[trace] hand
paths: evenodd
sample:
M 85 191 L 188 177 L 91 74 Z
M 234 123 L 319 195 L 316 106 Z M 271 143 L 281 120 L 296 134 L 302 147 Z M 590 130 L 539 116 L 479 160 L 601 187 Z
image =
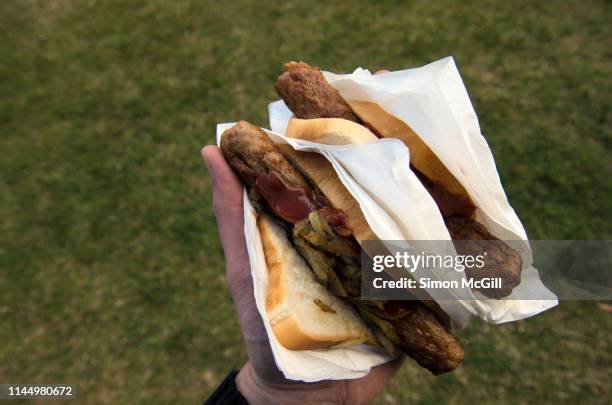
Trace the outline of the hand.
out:
M 256 307 L 244 233 L 243 202 L 243 186 L 227 163 L 218 148 L 214 146 L 207 146 L 202 149 L 202 154 L 213 182 L 213 207 L 226 260 L 226 274 L 229 290 L 235 304 L 249 358 L 236 379 L 237 387 L 244 397 L 252 404 L 285 403 L 346 403 L 357 404 L 370 402 L 394 375 L 401 366 L 401 358 L 372 369 L 368 375 L 359 379 L 308 383 L 287 380 L 276 367 L 262 319 Z

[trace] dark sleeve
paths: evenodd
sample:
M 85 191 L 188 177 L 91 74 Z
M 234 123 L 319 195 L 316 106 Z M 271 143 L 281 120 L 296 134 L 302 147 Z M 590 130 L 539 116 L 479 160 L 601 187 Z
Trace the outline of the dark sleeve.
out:
M 234 370 L 228 374 L 224 380 L 204 403 L 204 405 L 219 405 L 223 404 L 238 405 L 249 405 L 245 398 L 241 395 L 236 386 L 235 381 L 238 371 Z

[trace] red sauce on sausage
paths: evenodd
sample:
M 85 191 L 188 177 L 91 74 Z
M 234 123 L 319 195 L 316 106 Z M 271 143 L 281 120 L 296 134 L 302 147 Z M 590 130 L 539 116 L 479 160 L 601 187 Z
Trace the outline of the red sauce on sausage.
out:
M 341 211 L 330 207 L 329 201 L 322 195 L 315 195 L 312 190 L 302 188 L 290 187 L 286 184 L 278 174 L 274 172 L 266 174 L 259 174 L 255 182 L 255 186 L 257 190 L 266 201 L 271 210 L 278 216 L 287 221 L 293 224 L 308 218 L 310 212 L 317 211 L 330 226 L 341 236 L 348 236 L 351 232 L 346 226 L 347 219 L 345 214 Z
M 316 207 L 309 191 L 302 188 L 292 188 L 285 184 L 278 174 L 274 172 L 266 174 L 260 174 L 257 178 L 255 184 L 258 191 L 266 201 L 273 212 L 283 219 L 293 224 L 298 222 L 307 218 L 310 212 L 316 210 Z

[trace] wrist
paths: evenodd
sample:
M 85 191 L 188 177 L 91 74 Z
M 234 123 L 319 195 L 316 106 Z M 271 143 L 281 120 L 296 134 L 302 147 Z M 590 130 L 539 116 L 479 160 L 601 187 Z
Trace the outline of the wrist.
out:
M 237 389 L 246 400 L 252 405 L 268 403 L 269 389 L 265 387 L 255 373 L 249 360 L 241 369 L 236 377 L 235 382 Z
M 235 380 L 236 386 L 241 395 L 252 405 L 276 403 L 299 403 L 301 404 L 340 403 L 339 381 L 326 381 L 314 383 L 309 383 L 286 380 L 283 382 L 277 382 L 271 383 L 261 378 L 253 368 L 250 361 L 243 366 Z
M 278 388 L 273 388 L 259 377 L 254 370 L 250 361 L 248 361 L 239 372 L 235 380 L 236 386 L 241 395 L 252 405 L 265 404 L 273 403 L 272 399 L 275 398 L 278 402 L 279 396 L 283 397 L 287 394 L 283 392 L 274 392 L 279 391 Z

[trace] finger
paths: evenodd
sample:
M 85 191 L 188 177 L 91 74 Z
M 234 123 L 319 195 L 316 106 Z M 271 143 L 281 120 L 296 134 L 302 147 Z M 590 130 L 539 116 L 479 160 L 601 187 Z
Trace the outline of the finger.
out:
M 383 70 L 379 70 L 374 73 L 374 75 L 384 74 L 385 73 L 389 73 L 389 70 L 381 69 Z
M 252 296 L 252 282 L 250 274 L 248 255 L 244 233 L 243 188 L 241 183 L 224 158 L 219 148 L 215 146 L 207 146 L 202 149 L 202 155 L 205 161 L 213 181 L 213 206 L 226 261 L 228 286 L 234 298 L 239 298 L 244 295 L 244 291 L 251 291 L 247 296 Z M 234 300 L 238 304 L 242 305 L 242 300 Z M 250 305 L 246 302 L 245 306 Z

